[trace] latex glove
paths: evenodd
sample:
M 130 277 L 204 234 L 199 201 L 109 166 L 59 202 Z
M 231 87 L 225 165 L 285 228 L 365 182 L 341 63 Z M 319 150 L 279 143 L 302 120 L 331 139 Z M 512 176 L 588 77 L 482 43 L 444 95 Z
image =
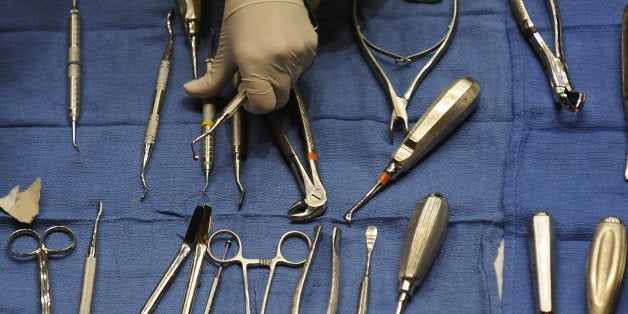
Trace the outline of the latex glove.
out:
M 316 54 L 318 38 L 309 19 L 307 10 L 301 0 L 226 0 L 218 49 L 213 65 L 209 72 L 199 79 L 187 83 L 183 86 L 189 95 L 200 98 L 207 98 L 219 94 L 238 70 L 241 80 L 238 89 L 246 91 L 248 101 L 244 106 L 247 111 L 257 114 L 267 113 L 285 105 L 289 99 L 290 88 L 294 86 L 302 72 L 308 68 Z

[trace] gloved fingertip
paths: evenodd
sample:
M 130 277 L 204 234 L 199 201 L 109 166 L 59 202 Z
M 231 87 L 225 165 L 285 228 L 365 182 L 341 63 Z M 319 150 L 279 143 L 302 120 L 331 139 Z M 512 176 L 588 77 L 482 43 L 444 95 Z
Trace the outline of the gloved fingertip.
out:
M 247 92 L 247 101 L 244 106 L 246 110 L 254 114 L 265 114 L 271 112 L 276 109 L 276 98 L 272 89 L 271 88 L 268 92 L 264 93 L 257 93 Z
M 209 87 L 207 80 L 205 76 L 198 79 L 189 82 L 183 85 L 184 90 L 191 96 L 198 98 L 205 98 L 213 96 Z

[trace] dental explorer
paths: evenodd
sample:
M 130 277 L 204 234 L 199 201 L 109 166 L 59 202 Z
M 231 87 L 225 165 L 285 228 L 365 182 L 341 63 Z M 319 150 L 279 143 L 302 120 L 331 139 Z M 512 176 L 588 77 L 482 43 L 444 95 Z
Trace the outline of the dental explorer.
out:
M 537 212 L 532 217 L 528 225 L 528 250 L 530 261 L 530 271 L 533 277 L 534 291 L 536 303 L 536 313 L 552 313 L 556 312 L 556 305 L 554 301 L 554 285 L 555 279 L 554 275 L 555 257 L 555 228 L 552 220 L 548 213 L 544 212 Z
M 175 0 L 177 3 L 185 35 L 186 35 L 190 48 L 191 52 L 192 64 L 194 79 L 198 78 L 197 60 L 198 44 L 198 39 L 200 31 L 201 11 L 202 0 Z
M 345 219 L 349 224 L 352 220 L 352 215 L 391 181 L 395 179 L 399 174 L 409 169 L 417 163 L 450 133 L 464 121 L 477 106 L 475 100 L 480 92 L 480 87 L 476 81 L 471 78 L 462 78 L 455 81 L 445 88 L 438 97 L 426 110 L 420 119 L 406 136 L 400 145 L 392 155 L 391 160 L 379 177 L 374 185 L 345 215 Z
M 372 251 L 374 247 L 377 237 L 377 227 L 373 226 L 369 226 L 366 231 L 367 258 L 366 260 L 364 276 L 363 277 L 360 288 L 360 295 L 357 312 L 359 314 L 367 314 L 368 312 L 369 299 L 370 289 L 370 268 Z
M 445 237 L 448 225 L 449 211 L 449 205 L 443 195 L 437 194 L 431 194 L 420 201 L 416 206 L 409 221 L 403 245 L 401 261 L 399 269 L 399 278 L 400 282 L 398 303 L 395 314 L 401 314 L 411 296 L 427 275 L 438 254 Z
M 339 302 L 340 284 L 340 264 L 339 249 L 341 234 L 341 230 L 339 226 L 334 226 L 332 233 L 332 269 L 331 286 L 329 299 L 326 314 L 336 314 L 338 311 Z
M 246 191 L 242 183 L 241 173 L 243 161 L 246 159 L 247 141 L 244 114 L 244 109 L 239 108 L 233 115 L 232 124 L 232 153 L 234 165 L 234 172 L 235 178 L 240 194 L 238 202 L 238 210 L 241 210 L 246 193 Z M 240 78 L 238 72 L 233 76 L 232 81 L 233 87 L 237 89 L 240 82 Z
M 148 192 L 147 184 L 145 177 L 148 165 L 150 162 L 155 143 L 160 117 L 160 111 L 164 101 L 170 69 L 170 65 L 172 54 L 174 37 L 171 25 L 173 12 L 172 10 L 167 14 L 166 27 L 169 35 L 166 47 L 159 68 L 153 100 L 152 110 L 149 116 L 144 141 L 144 150 L 140 176 L 144 191 L 141 196 L 141 200 L 145 198 Z
M 91 313 L 92 300 L 96 274 L 97 262 L 97 252 L 96 250 L 97 244 L 98 226 L 103 209 L 103 203 L 99 201 L 99 207 L 96 219 L 94 224 L 92 236 L 87 257 L 86 256 L 85 264 L 82 288 L 81 298 L 79 312 L 81 314 L 87 314 Z
M 221 274 L 222 276 L 223 265 L 221 265 L 217 271 L 212 282 L 212 284 L 210 292 L 204 313 L 208 314 L 212 313 L 213 309 L 213 305 L 216 297 L 217 292 L 221 282 Z M 226 259 L 228 251 L 231 245 L 232 240 L 230 239 L 225 242 L 225 249 L 223 255 L 223 259 Z
M 69 108 L 68 112 L 72 127 L 72 144 L 77 150 L 76 136 L 77 126 L 80 110 L 81 90 L 81 86 L 80 82 L 82 65 L 81 60 L 81 49 L 80 45 L 81 37 L 81 20 L 79 11 L 77 5 L 77 0 L 73 0 L 69 20 L 69 36 L 68 59 L 68 72 L 69 94 Z
M 593 314 L 608 314 L 613 312 L 619 298 L 624 274 L 627 254 L 626 232 L 624 224 L 620 219 L 613 217 L 606 217 L 600 221 L 596 229 L 592 240 L 587 263 L 586 279 L 587 295 L 587 303 L 588 313 Z
M 314 233 L 311 245 L 297 285 L 294 292 L 290 310 L 291 314 L 298 314 L 300 305 L 301 297 L 309 269 L 315 252 L 317 247 L 318 242 L 322 228 L 322 225 L 316 225 L 314 228 Z
M 548 3 L 551 10 L 553 29 L 554 27 L 554 53 L 552 51 L 539 33 L 527 11 L 523 0 L 511 0 L 511 4 L 513 12 L 523 33 L 535 50 L 543 63 L 554 95 L 554 101 L 566 109 L 575 113 L 579 112 L 585 103 L 586 97 L 584 93 L 575 91 L 572 85 L 570 77 L 567 70 L 567 65 L 564 56 L 562 46 L 562 28 L 559 8 L 556 0 L 549 0 Z
M 621 48 L 622 58 L 622 86 L 624 105 L 624 109 L 625 135 L 628 140 L 628 5 L 624 9 L 622 20 L 622 28 L 621 32 L 622 40 Z M 626 163 L 624 177 L 625 180 L 628 181 L 628 144 L 627 142 L 626 151 Z

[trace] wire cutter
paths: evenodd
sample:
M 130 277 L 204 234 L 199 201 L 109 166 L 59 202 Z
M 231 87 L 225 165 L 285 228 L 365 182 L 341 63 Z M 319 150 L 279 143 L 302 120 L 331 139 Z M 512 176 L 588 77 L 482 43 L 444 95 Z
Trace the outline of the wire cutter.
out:
M 511 0 L 511 4 L 513 11 L 522 31 L 529 41 L 543 62 L 554 94 L 554 98 L 556 102 L 566 109 L 575 113 L 579 112 L 584 104 L 586 98 L 584 93 L 575 91 L 571 83 L 571 80 L 567 71 L 567 65 L 564 56 L 562 46 L 562 29 L 559 8 L 556 0 L 548 0 L 550 6 L 554 31 L 554 40 L 555 52 L 552 52 L 548 45 L 543 39 L 531 19 L 527 11 L 523 0 Z
M 306 158 L 309 163 L 309 167 L 311 171 L 311 175 L 307 172 L 297 156 L 295 151 L 276 113 L 271 113 L 268 115 L 271 126 L 283 154 L 301 181 L 301 187 L 305 195 L 304 199 L 298 201 L 292 205 L 288 211 L 290 218 L 294 221 L 308 221 L 324 213 L 326 209 L 327 199 L 325 188 L 323 186 L 318 173 L 317 164 L 318 156 L 316 151 L 310 123 L 303 98 L 297 88 L 293 88 L 292 90 L 298 111 L 299 118 L 302 125 L 302 133 L 307 151 Z

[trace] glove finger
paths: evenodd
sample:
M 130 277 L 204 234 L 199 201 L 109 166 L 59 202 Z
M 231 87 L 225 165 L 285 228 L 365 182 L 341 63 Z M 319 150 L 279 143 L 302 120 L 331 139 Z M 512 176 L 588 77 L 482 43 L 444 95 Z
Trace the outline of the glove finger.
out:
M 271 81 L 267 78 L 255 75 L 244 77 L 242 78 L 242 82 L 239 86 L 239 90 L 245 90 L 247 94 L 247 101 L 244 106 L 247 111 L 256 114 L 262 114 L 267 113 L 284 106 L 288 101 L 290 93 L 290 76 L 282 74 L 277 77 L 275 81 Z
M 184 84 L 185 91 L 191 96 L 199 98 L 207 98 L 212 97 L 220 93 L 228 83 L 233 75 L 236 71 L 235 63 L 231 52 L 226 43 L 224 31 L 221 31 L 221 35 L 219 41 L 219 46 L 214 60 L 208 72 L 200 78 Z

